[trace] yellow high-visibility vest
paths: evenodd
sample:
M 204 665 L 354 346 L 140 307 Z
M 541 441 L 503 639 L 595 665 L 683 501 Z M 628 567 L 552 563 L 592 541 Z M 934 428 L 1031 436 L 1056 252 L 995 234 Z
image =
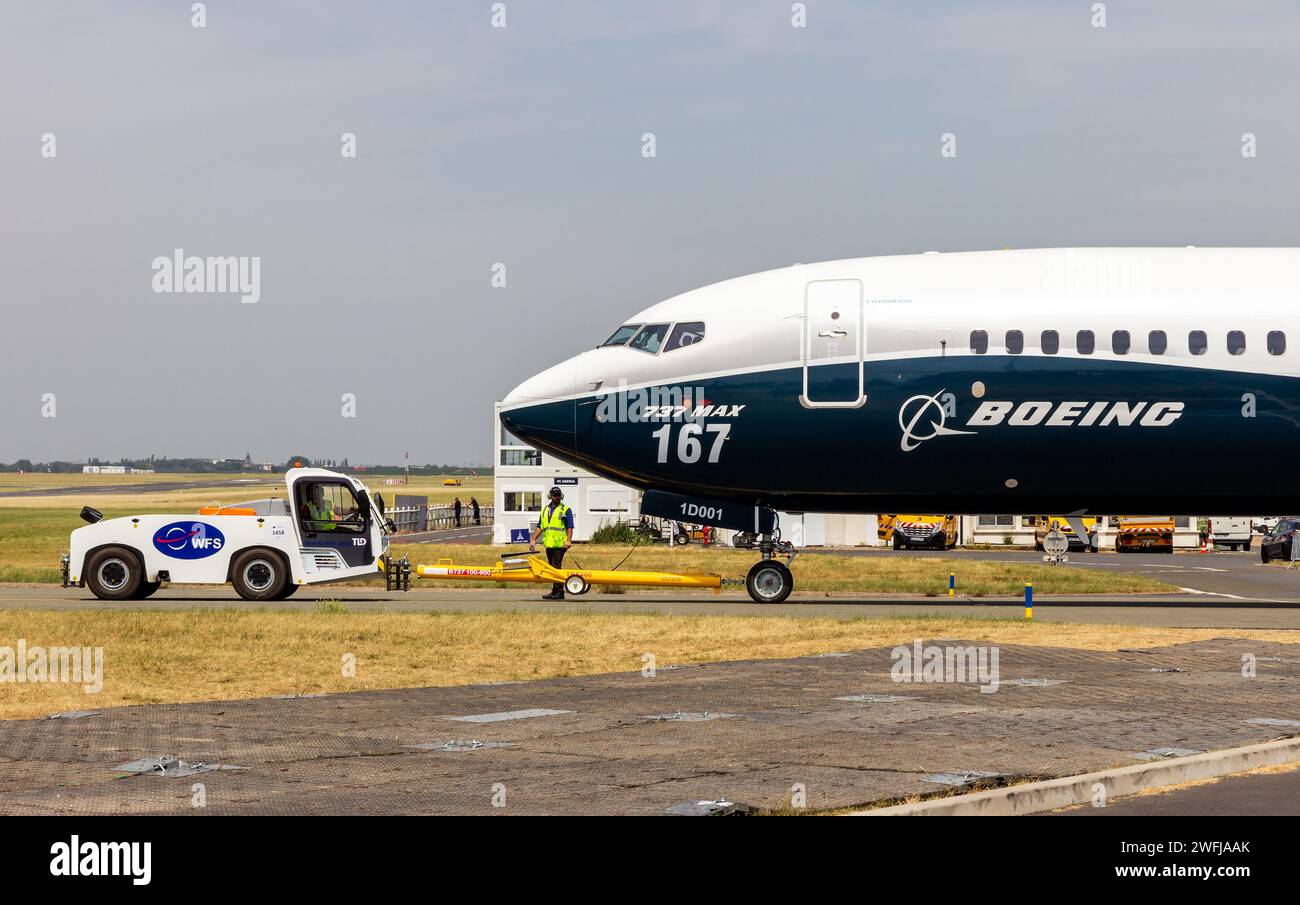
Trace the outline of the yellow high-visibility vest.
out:
M 548 505 L 543 507 L 539 520 L 542 544 L 546 547 L 562 547 L 566 545 L 567 529 L 565 522 L 565 517 L 570 508 L 561 503 L 553 509 Z
M 332 503 L 328 500 L 323 500 L 320 507 L 309 501 L 308 506 L 309 514 L 314 524 L 315 530 L 336 530 L 336 525 L 334 519 Z

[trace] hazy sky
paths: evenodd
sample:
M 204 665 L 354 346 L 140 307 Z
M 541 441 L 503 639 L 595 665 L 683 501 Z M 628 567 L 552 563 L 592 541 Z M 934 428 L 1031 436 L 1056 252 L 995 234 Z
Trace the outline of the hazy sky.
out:
M 724 278 L 802 261 L 917 251 L 1077 245 L 1300 245 L 1299 6 L 1290 2 L 1109 2 L 1099 29 L 1090 2 L 807 2 L 807 27 L 793 28 L 787 0 L 604 2 L 505 0 L 507 28 L 491 28 L 492 2 L 208 2 L 206 28 L 192 27 L 191 2 L 4 2 L 0 11 L 0 253 L 3 270 L 0 460 L 166 455 L 243 456 L 279 462 L 292 453 L 373 462 L 488 462 L 492 404 L 525 376 L 602 340 L 625 316 L 662 298 Z M 236 294 L 155 294 L 151 261 L 178 248 L 197 256 L 260 256 L 261 301 L 243 305 Z M 1242 158 L 1242 132 L 1256 133 L 1258 157 Z M 942 133 L 956 134 L 957 158 L 940 157 Z M 341 156 L 342 133 L 356 134 L 356 159 Z M 342 394 L 356 394 L 356 418 L 342 418 Z M 657 157 L 641 157 L 644 132 L 655 133 Z M 491 287 L 494 263 L 506 265 L 507 287 Z M 42 397 L 54 393 L 56 418 L 42 418 Z M 54 133 L 56 157 L 42 157 L 44 134 Z

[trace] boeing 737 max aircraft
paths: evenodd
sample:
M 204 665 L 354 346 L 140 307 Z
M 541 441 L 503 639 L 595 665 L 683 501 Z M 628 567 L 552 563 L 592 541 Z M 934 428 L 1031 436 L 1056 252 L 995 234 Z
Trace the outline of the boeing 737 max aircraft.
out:
M 865 258 L 796 266 L 734 279 L 672 297 L 629 318 L 599 347 L 551 367 L 515 388 L 502 404 L 501 419 L 509 432 L 564 460 L 646 492 L 642 511 L 748 532 L 770 595 L 753 593 L 756 599 L 784 599 L 790 588 L 789 573 L 772 555 L 788 552 L 770 515 L 774 510 L 835 512 L 1128 513 L 1219 514 L 1300 510 L 1300 495 L 1286 478 L 1300 430 L 1300 249 L 1135 249 L 996 251 Z

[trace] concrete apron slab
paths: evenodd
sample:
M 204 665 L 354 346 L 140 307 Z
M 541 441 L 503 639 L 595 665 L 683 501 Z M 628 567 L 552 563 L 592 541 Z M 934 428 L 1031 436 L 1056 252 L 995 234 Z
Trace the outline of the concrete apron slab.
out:
M 1254 745 L 1175 758 L 1152 764 L 1132 766 L 919 802 L 853 812 L 846 816 L 1010 816 L 1040 813 L 1077 805 L 1093 805 L 1150 790 L 1272 766 L 1300 761 L 1300 738 L 1290 738 Z
M 999 644 L 1000 683 L 994 693 L 973 682 L 895 681 L 904 675 L 924 679 L 924 669 L 895 670 L 890 648 L 844 651 L 840 655 L 691 665 L 642 676 L 639 656 L 621 673 L 491 685 L 410 688 L 297 697 L 107 708 L 74 718 L 0 722 L 0 813 L 195 813 L 195 782 L 203 784 L 203 813 L 368 814 L 662 814 L 685 801 L 724 801 L 787 809 L 794 799 L 812 809 L 852 807 L 934 793 L 955 779 L 998 776 L 1002 782 L 1045 780 L 1131 766 L 1146 772 L 1169 764 L 1139 760 L 1157 751 L 1230 749 L 1294 735 L 1300 709 L 1294 690 L 1300 675 L 1300 646 L 1222 638 L 1164 648 L 1103 652 Z M 243 767 L 191 777 L 124 774 L 118 766 L 147 756 Z M 926 639 L 924 646 L 979 645 L 955 639 Z

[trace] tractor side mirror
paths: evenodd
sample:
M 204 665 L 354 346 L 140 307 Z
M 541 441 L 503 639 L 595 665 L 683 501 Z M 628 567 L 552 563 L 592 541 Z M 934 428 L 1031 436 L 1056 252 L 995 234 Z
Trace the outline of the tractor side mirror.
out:
M 381 516 L 385 513 L 386 508 L 382 493 L 375 493 L 375 501 Z
M 101 512 L 89 506 L 84 506 L 79 514 L 81 519 L 90 524 L 96 523 L 104 518 Z
M 390 518 L 385 520 L 385 526 L 389 534 L 397 534 L 397 527 L 393 519 Z

